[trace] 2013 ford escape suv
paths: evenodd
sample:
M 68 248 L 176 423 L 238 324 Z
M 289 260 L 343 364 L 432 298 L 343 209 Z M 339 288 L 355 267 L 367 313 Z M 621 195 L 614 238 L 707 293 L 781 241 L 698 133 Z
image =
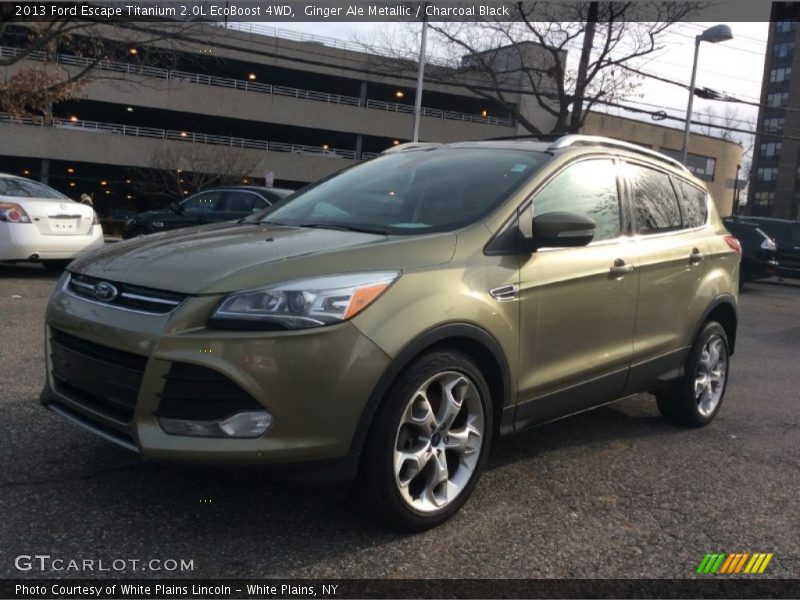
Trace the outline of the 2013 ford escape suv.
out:
M 505 141 L 405 146 L 319 182 L 260 218 L 160 234 L 119 243 L 73 263 L 57 285 L 47 308 L 47 380 L 40 400 L 50 409 L 106 438 L 155 460 L 247 462 L 280 466 L 296 472 L 312 464 L 331 476 L 356 477 L 368 506 L 393 523 L 411 531 L 436 525 L 454 514 L 474 490 L 493 438 L 640 392 L 655 392 L 659 409 L 669 420 L 691 426 L 707 425 L 720 410 L 736 335 L 739 244 L 725 229 L 704 186 L 676 161 L 646 149 L 604 138 L 568 136 L 555 141 Z

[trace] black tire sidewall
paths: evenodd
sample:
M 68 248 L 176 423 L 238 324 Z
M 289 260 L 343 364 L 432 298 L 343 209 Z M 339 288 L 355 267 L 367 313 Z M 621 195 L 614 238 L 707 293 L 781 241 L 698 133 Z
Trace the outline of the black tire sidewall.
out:
M 725 329 L 718 323 L 714 321 L 705 324 L 692 348 L 687 362 L 685 375 L 681 392 L 681 409 L 686 412 L 686 417 L 690 419 L 692 425 L 701 426 L 708 424 L 716 417 L 724 401 L 729 378 L 730 362 L 730 352 L 729 343 Z M 705 416 L 700 413 L 698 404 L 694 389 L 694 385 L 703 349 L 710 338 L 716 334 L 722 339 L 726 355 L 726 371 L 722 394 L 718 403 L 710 415 Z
M 478 366 L 465 354 L 455 351 L 437 351 L 418 358 L 402 373 L 391 387 L 376 418 L 367 442 L 365 461 L 361 473 L 364 486 L 373 508 L 379 512 L 380 516 L 404 531 L 421 531 L 437 525 L 453 516 L 467 500 L 476 486 L 490 450 L 493 422 L 492 400 L 488 385 Z M 470 378 L 480 394 L 484 417 L 484 430 L 481 454 L 469 482 L 457 497 L 446 507 L 431 513 L 421 513 L 408 506 L 397 489 L 393 464 L 393 454 L 398 425 L 411 395 L 428 379 L 443 371 L 459 372 Z

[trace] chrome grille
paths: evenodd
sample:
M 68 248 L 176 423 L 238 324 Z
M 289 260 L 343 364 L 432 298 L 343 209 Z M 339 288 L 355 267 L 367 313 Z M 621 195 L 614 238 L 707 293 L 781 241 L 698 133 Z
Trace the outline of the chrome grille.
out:
M 167 314 L 180 305 L 187 296 L 185 295 L 99 279 L 79 274 L 72 274 L 67 285 L 69 291 L 84 299 L 119 308 L 154 314 Z M 119 292 L 114 298 L 106 301 L 99 298 L 95 293 L 96 286 L 102 282 L 111 285 Z

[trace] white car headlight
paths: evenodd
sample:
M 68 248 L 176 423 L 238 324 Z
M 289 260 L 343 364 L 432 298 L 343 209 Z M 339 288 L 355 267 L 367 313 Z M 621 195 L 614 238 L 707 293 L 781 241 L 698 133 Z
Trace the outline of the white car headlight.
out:
M 230 328 L 299 329 L 323 326 L 344 321 L 353 317 L 372 303 L 401 275 L 399 271 L 382 271 L 378 272 L 344 274 L 306 278 L 246 291 L 233 293 L 224 298 L 213 314 L 208 324 L 213 327 Z

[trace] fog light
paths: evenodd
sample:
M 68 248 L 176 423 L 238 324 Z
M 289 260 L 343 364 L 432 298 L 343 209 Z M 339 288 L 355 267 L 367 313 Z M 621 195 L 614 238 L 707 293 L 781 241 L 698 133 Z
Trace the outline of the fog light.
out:
M 227 418 L 219 420 L 188 420 L 172 418 L 159 418 L 159 424 L 167 434 L 200 437 L 255 438 L 265 433 L 272 423 L 272 416 L 266 411 L 249 411 L 237 413 Z

